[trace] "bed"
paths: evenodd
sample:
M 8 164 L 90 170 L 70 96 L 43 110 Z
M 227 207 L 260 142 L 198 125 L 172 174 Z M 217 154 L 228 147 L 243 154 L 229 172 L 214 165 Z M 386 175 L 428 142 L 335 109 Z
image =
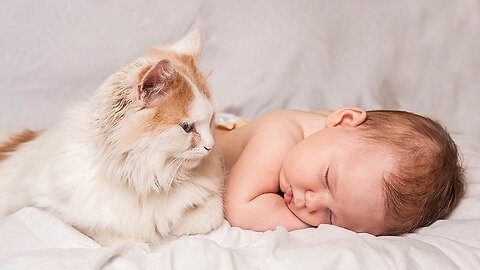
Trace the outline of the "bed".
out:
M 103 247 L 49 213 L 37 208 L 25 208 L 0 220 L 0 269 L 361 269 L 480 269 L 480 118 L 477 113 L 480 96 L 480 0 L 440 1 L 436 0 L 410 1 L 245 0 L 241 1 L 210 0 L 114 1 L 40 1 L 19 0 L 0 2 L 0 130 L 7 132 L 27 127 L 35 129 L 51 126 L 66 106 L 89 96 L 108 75 L 155 45 L 173 42 L 196 27 L 202 32 L 205 40 L 200 69 L 213 72 L 209 81 L 218 110 L 251 119 L 278 109 L 313 110 L 357 106 L 367 109 L 402 109 L 430 116 L 445 125 L 459 146 L 466 171 L 467 193 L 451 217 L 406 235 L 377 237 L 327 225 L 288 233 L 283 227 L 261 233 L 231 227 L 227 221 L 210 234 L 167 239 L 149 254 L 134 246 Z

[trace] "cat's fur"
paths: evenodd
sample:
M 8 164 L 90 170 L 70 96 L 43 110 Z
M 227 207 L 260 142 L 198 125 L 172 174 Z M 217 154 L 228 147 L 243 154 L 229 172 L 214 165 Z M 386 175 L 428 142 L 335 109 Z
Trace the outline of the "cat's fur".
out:
M 27 205 L 46 209 L 104 245 L 110 245 L 122 242 L 145 244 L 154 243 L 165 236 L 201 233 L 207 233 L 217 227 L 223 219 L 223 206 L 222 202 L 223 180 L 219 162 L 213 146 L 214 140 L 212 135 L 214 110 L 211 96 L 206 84 L 206 77 L 196 69 L 196 61 L 200 51 L 201 43 L 199 34 L 196 30 L 172 46 L 154 49 L 109 77 L 89 100 L 70 109 L 60 124 L 39 134 L 28 131 L 0 145 L 0 218 Z M 193 124 L 191 130 L 184 131 L 182 123 Z

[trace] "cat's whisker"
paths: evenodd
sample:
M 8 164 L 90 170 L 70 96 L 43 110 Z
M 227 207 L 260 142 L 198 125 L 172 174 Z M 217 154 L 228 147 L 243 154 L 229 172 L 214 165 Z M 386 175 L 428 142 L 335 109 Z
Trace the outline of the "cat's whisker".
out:
M 177 168 L 176 168 L 174 173 L 173 176 L 177 175 L 179 168 L 181 168 L 183 164 L 187 159 L 188 161 L 188 159 L 184 157 L 183 156 L 181 160 L 177 166 Z M 176 178 L 174 177 L 173 181 L 170 182 L 175 182 Z
M 162 190 L 161 189 L 160 185 L 158 181 L 158 179 L 155 175 L 154 179 L 154 183 L 158 191 Z
M 175 166 L 173 165 L 177 165 L 178 166 L 172 171 L 176 171 L 175 172 L 172 176 L 173 179 L 175 175 L 182 162 L 180 162 L 177 164 L 177 161 L 182 158 L 181 156 L 177 156 L 165 166 L 165 171 L 169 172 L 171 167 Z M 167 196 L 170 189 L 172 180 L 169 180 L 166 188 L 164 191 Z M 155 179 L 156 183 L 155 184 L 159 186 L 158 180 L 157 176 Z M 160 190 L 160 187 L 159 188 Z
M 182 166 L 185 161 L 188 160 L 188 157 L 183 156 L 185 155 L 181 155 L 179 156 L 178 156 L 170 162 L 168 166 L 169 168 L 175 166 L 175 167 L 172 171 L 171 175 L 172 179 L 169 179 L 171 180 L 167 182 L 169 183 L 168 187 L 169 189 L 175 177 L 176 176 L 177 176 L 178 171 Z

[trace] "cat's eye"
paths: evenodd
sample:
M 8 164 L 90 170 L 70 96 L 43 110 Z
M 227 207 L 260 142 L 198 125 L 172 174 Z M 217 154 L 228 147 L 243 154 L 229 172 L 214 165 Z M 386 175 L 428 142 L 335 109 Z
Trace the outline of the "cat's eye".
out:
M 180 125 L 185 132 L 187 132 L 187 133 L 192 131 L 193 129 L 193 123 L 183 122 L 181 123 L 180 124 Z

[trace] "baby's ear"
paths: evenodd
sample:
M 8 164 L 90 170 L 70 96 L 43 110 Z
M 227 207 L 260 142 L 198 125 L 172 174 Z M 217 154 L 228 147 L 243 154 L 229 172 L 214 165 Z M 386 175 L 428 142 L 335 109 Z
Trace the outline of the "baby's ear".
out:
M 185 36 L 180 40 L 170 46 L 170 49 L 180 54 L 184 54 L 191 55 L 195 58 L 196 58 L 201 54 L 202 48 L 202 40 L 201 35 L 198 29 L 195 29 L 195 30 L 191 32 Z
M 137 87 L 138 89 L 138 100 L 142 101 L 146 107 L 150 107 L 158 101 L 159 99 L 164 98 L 169 86 L 173 81 L 174 69 L 168 58 L 160 61 L 154 66 L 148 70 Z
M 345 125 L 352 126 L 354 127 L 359 125 L 365 121 L 366 117 L 366 111 L 360 108 L 342 108 L 330 114 L 325 121 L 325 127 L 333 127 Z

